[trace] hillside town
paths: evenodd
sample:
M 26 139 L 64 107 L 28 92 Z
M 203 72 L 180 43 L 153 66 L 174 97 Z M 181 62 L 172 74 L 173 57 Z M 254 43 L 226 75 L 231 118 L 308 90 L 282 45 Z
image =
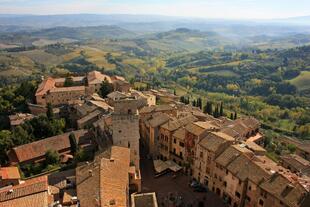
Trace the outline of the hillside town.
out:
M 66 132 L 17 146 L 7 151 L 8 163 L 0 167 L 0 207 L 172 207 L 176 206 L 193 207 L 213 206 L 250 207 L 310 207 L 310 143 L 284 137 L 279 140 L 283 145 L 295 144 L 296 152 L 282 156 L 277 163 L 266 155 L 264 134 L 261 130 L 261 124 L 257 119 L 247 116 L 231 119 L 221 116 L 217 118 L 203 112 L 201 108 L 180 102 L 180 97 L 166 89 L 135 90 L 130 83 L 120 76 L 109 76 L 93 70 L 84 76 L 75 76 L 63 78 L 45 77 L 35 92 L 35 103 L 28 103 L 30 113 L 9 115 L 9 119 L 12 129 L 41 116 L 53 117 L 53 119 L 65 119 L 68 126 Z M 43 163 L 57 163 L 59 167 L 35 171 L 30 166 L 39 166 Z M 108 86 L 112 89 L 103 97 L 102 86 Z

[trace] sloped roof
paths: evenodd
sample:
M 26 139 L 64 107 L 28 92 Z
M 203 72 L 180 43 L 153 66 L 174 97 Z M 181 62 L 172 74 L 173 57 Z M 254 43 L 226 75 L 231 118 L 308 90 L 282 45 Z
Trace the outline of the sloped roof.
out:
M 253 182 L 257 184 L 258 184 L 263 180 L 268 178 L 269 177 L 269 173 L 255 164 L 256 163 L 252 162 L 251 157 L 248 156 L 244 154 L 242 154 L 239 156 L 230 163 L 227 167 L 228 170 L 238 178 L 243 181 L 244 181 L 248 178 L 249 179 Z
M 50 89 L 50 91 L 51 93 L 64 92 L 81 91 L 85 91 L 86 87 L 85 89 L 85 86 L 73 86 L 71 87 L 57 87 Z
M 108 76 L 103 74 L 98 71 L 92 71 L 87 74 L 87 80 L 89 85 L 94 84 L 100 84 L 106 80 L 110 83 L 112 82 L 111 78 Z
M 1 189 L 0 190 L 0 206 L 5 207 L 39 207 L 48 206 L 48 181 L 47 176 L 43 176 L 35 178 L 24 181 L 24 183 L 12 187 L 8 187 Z
M 107 95 L 108 98 L 113 100 L 124 97 L 127 97 L 127 95 L 121 92 L 117 91 L 114 91 L 110 93 Z
M 228 166 L 232 161 L 238 157 L 243 153 L 254 154 L 251 151 L 243 147 L 241 147 L 238 145 L 233 145 L 228 148 L 222 153 L 217 157 L 215 161 L 220 164 L 220 165 L 224 167 Z
M 234 140 L 235 139 L 223 133 L 219 132 L 209 132 L 205 137 L 200 140 L 199 145 L 200 145 L 210 151 L 215 152 L 221 147 L 221 145 L 227 142 L 233 142 Z
M 191 115 L 188 115 L 188 116 L 180 118 L 175 120 L 171 120 L 166 123 L 163 125 L 161 127 L 170 131 L 174 131 L 181 127 L 182 126 L 184 126 L 190 123 L 198 120 L 195 116 Z
M 113 200 L 115 206 L 122 207 L 127 207 L 127 201 L 128 197 L 127 193 L 129 181 L 129 177 L 128 172 L 129 174 L 130 156 L 130 150 L 127 148 L 113 146 L 111 150 L 111 159 L 102 159 L 100 165 L 100 202 L 101 206 L 108 206 Z
M 164 113 L 158 112 L 160 113 L 154 114 L 153 119 L 152 117 L 149 121 L 149 123 L 152 128 L 157 127 L 169 121 L 170 117 L 170 116 Z
M 55 80 L 53 78 L 49 77 L 47 78 L 39 85 L 37 90 L 35 96 L 40 96 L 45 94 L 51 89 L 55 87 Z
M 302 201 L 302 198 L 306 196 L 307 192 L 301 185 L 297 183 L 293 183 L 286 179 L 287 178 L 282 175 L 283 174 L 275 173 L 266 181 L 261 184 L 260 187 L 264 190 L 277 198 L 282 201 L 286 205 L 291 207 L 300 206 L 300 201 Z
M 19 171 L 20 170 L 16 167 L 0 167 L 0 177 L 3 179 L 20 179 L 21 177 Z
M 182 127 L 178 129 L 174 132 L 173 136 L 181 140 L 184 140 L 185 138 L 186 131 L 185 128 Z
M 47 138 L 34 142 L 16 147 L 15 147 L 11 150 L 9 154 L 13 153 L 15 154 L 17 159 L 16 162 L 22 162 L 26 161 L 43 156 L 44 156 L 47 151 L 50 150 L 54 150 L 59 151 L 65 149 L 70 148 L 69 134 L 74 133 L 78 144 L 86 140 L 84 140 L 80 139 L 89 133 L 88 132 L 87 130 L 77 130 L 79 131 L 75 131 Z
M 297 155 L 286 155 L 279 157 L 284 161 L 288 163 L 294 167 L 295 168 L 301 171 L 302 172 L 306 170 L 310 172 L 310 162 L 301 157 Z

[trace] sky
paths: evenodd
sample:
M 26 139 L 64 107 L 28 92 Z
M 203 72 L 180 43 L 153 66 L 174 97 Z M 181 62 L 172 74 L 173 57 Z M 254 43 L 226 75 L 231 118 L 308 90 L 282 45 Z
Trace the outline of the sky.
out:
M 0 0 L 0 14 L 74 14 L 78 13 L 101 14 L 142 14 L 161 15 L 172 16 L 195 17 L 210 18 L 233 19 L 273 19 L 300 16 L 305 16 L 310 15 L 310 0 Z

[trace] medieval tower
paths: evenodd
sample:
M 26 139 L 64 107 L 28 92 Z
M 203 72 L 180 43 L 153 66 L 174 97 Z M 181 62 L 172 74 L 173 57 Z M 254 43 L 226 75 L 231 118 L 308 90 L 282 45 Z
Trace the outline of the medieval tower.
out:
M 139 115 L 137 106 L 138 106 L 136 97 L 122 97 L 124 98 L 119 98 L 115 100 L 114 105 L 114 112 L 112 116 L 113 128 L 113 145 L 119 146 L 126 147 L 130 148 L 130 156 L 131 162 L 135 165 L 137 169 L 140 169 L 139 141 L 140 137 L 139 128 Z

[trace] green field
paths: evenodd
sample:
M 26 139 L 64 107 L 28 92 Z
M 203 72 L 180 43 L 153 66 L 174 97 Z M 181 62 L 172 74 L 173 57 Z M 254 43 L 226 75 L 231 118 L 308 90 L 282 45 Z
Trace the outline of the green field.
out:
M 290 83 L 291 83 L 297 87 L 299 91 L 300 90 L 301 91 L 310 89 L 310 71 L 302 71 L 300 75 L 295 78 L 291 80 L 290 79 Z

